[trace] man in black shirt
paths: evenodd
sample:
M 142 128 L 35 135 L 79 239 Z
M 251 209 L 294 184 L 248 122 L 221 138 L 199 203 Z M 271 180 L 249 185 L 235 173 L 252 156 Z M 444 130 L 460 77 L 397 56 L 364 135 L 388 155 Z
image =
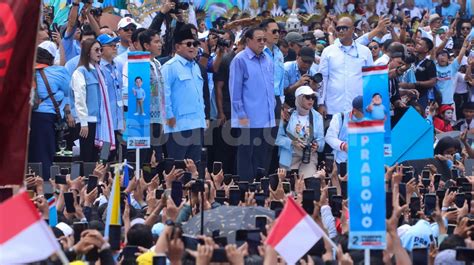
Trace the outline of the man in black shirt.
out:
M 244 39 L 241 39 L 238 44 L 237 48 L 234 52 L 233 50 L 223 56 L 219 69 L 213 76 L 218 117 L 219 127 L 215 129 L 213 134 L 215 153 L 216 160 L 223 162 L 223 169 L 224 173 L 235 174 L 235 167 L 236 139 L 237 135 L 235 129 L 232 129 L 230 121 L 231 113 L 231 101 L 229 87 L 229 79 L 230 65 L 235 55 L 245 48 Z
M 421 38 L 417 43 L 415 48 L 416 56 L 416 60 L 414 64 L 415 68 L 416 83 L 400 83 L 398 87 L 405 89 L 417 89 L 420 95 L 418 101 L 418 102 L 424 109 L 427 107 L 429 102 L 434 100 L 433 89 L 436 83 L 437 74 L 436 69 L 435 63 L 427 57 L 434 46 L 432 41 L 428 38 Z

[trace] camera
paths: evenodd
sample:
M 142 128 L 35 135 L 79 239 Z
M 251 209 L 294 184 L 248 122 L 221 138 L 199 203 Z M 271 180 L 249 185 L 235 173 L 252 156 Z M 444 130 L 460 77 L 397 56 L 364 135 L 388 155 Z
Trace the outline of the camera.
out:
M 229 40 L 221 39 L 223 38 L 218 38 L 217 42 L 217 46 L 224 47 L 231 47 L 231 44 Z
M 103 12 L 102 8 L 94 8 L 90 10 L 90 12 L 93 16 L 97 17 L 101 16 Z
M 310 79 L 316 83 L 321 83 L 323 81 L 323 77 L 321 73 L 317 73 L 312 76 L 310 76 Z
M 170 13 L 174 13 L 176 14 L 180 12 L 177 10 L 188 10 L 189 6 L 189 4 L 187 3 L 180 2 L 176 0 L 172 1 L 175 3 L 175 8 L 171 10 L 170 9 Z
M 306 145 L 303 150 L 302 161 L 303 164 L 308 164 L 310 163 L 311 153 L 311 147 L 312 147 L 311 143 L 310 143 Z
M 224 47 L 231 47 L 231 42 L 228 40 L 222 39 L 224 38 L 219 37 L 219 35 L 223 35 L 227 32 L 213 28 L 212 28 L 210 29 L 209 30 L 210 34 L 213 34 L 217 36 L 218 38 L 217 42 L 217 46 Z

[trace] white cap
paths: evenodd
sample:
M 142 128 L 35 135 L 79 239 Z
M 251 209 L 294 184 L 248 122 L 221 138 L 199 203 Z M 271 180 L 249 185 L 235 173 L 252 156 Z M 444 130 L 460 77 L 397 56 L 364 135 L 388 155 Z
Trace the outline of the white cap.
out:
M 325 35 L 323 31 L 319 29 L 315 29 L 313 32 L 313 34 L 316 39 L 323 38 L 325 37 Z
M 54 57 L 56 57 L 56 54 L 58 49 L 55 43 L 51 41 L 47 40 L 49 41 L 43 41 L 38 47 L 42 48 L 46 50 Z
M 209 31 L 207 30 L 203 32 L 201 33 L 202 32 L 198 32 L 198 38 L 199 40 L 207 38 L 209 34 Z
M 129 25 L 130 24 L 134 24 L 138 28 L 142 26 L 136 22 L 133 18 L 129 17 L 125 17 L 119 20 L 117 28 L 119 28 L 117 29 L 123 28 Z
M 298 88 L 295 93 L 295 97 L 297 97 L 301 95 L 315 95 L 316 93 L 311 87 L 307 86 L 302 86 Z
M 60 229 L 66 237 L 71 236 L 69 235 L 73 235 L 74 232 L 72 228 L 67 224 L 63 222 L 61 222 L 56 225 L 56 228 Z

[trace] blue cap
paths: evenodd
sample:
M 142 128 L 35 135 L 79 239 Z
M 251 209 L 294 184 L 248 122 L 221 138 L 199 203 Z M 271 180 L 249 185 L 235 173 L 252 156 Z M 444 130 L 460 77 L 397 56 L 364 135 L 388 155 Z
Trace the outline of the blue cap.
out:
M 97 37 L 97 41 L 102 45 L 106 45 L 112 43 L 120 41 L 120 38 L 118 37 L 111 37 L 110 35 L 106 34 L 102 34 Z

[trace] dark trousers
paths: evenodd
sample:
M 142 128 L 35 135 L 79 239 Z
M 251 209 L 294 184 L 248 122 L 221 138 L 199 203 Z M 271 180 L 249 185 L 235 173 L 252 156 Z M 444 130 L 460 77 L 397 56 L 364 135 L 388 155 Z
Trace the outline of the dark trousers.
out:
M 89 122 L 88 125 L 88 134 L 86 138 L 80 137 L 79 135 L 80 147 L 80 155 L 81 161 L 86 162 L 97 162 L 98 160 L 98 150 L 96 146 L 95 145 L 96 127 L 97 123 L 93 123 Z M 75 126 L 78 127 L 78 131 L 80 131 L 81 127 L 80 123 L 79 123 Z
M 279 147 L 275 145 L 275 143 L 278 133 L 280 123 L 281 115 L 281 101 L 279 96 L 275 96 L 276 103 L 275 112 L 275 124 L 276 126 L 271 128 L 271 137 L 269 140 L 269 152 L 267 157 L 268 159 L 264 168 L 266 169 L 268 174 L 275 172 L 278 169 L 279 165 L 279 157 L 278 155 Z
M 454 99 L 456 111 L 456 116 L 457 120 L 458 120 L 465 117 L 464 116 L 462 109 L 465 103 L 467 103 L 469 100 L 469 93 L 465 93 L 463 94 L 454 94 Z
M 167 138 L 166 147 L 168 153 L 168 157 L 176 160 L 191 159 L 196 162 L 201 160 L 201 151 L 203 140 L 203 131 L 202 127 L 197 129 L 189 130 L 179 132 L 171 133 L 166 134 Z
M 240 128 L 238 137 L 237 160 L 237 172 L 240 177 L 240 180 L 252 182 L 259 167 L 265 168 L 268 158 L 267 159 L 270 146 L 269 142 L 269 138 L 271 138 L 271 128 Z
M 56 139 L 54 125 L 56 119 L 56 115 L 47 113 L 32 112 L 30 126 L 28 158 L 29 162 L 35 163 L 41 162 L 42 164 L 43 179 L 47 181 L 50 177 L 50 168 L 52 165 L 54 157 L 56 150 Z
M 237 143 L 238 129 L 234 128 L 231 128 L 231 124 L 229 120 L 221 126 L 215 128 L 213 137 L 214 157 L 214 161 L 218 161 L 222 162 L 223 166 L 223 172 L 226 174 L 231 174 L 235 175 L 237 171 L 236 170 L 236 161 Z

